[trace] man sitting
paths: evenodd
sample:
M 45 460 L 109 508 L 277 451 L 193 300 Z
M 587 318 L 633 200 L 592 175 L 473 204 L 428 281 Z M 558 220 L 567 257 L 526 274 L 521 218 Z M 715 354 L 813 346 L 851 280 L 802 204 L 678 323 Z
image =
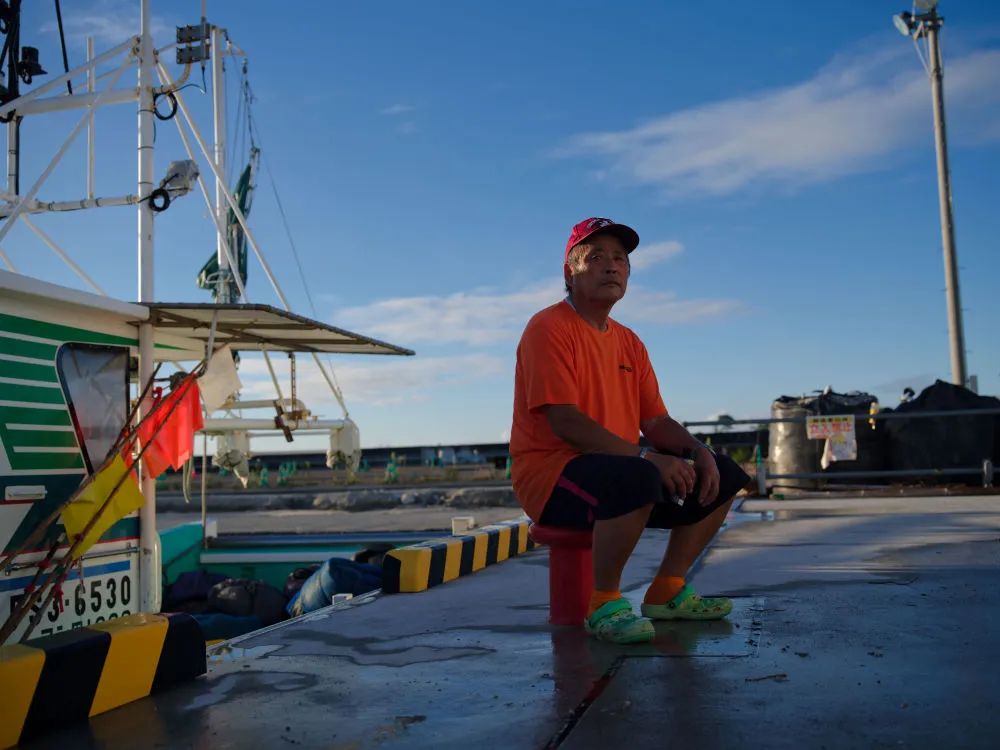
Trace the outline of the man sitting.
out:
M 537 313 L 529 322 L 518 345 L 511 447 L 513 489 L 528 516 L 543 525 L 593 530 L 594 587 L 585 628 L 597 638 L 618 643 L 648 642 L 654 636 L 651 619 L 715 619 L 727 616 L 733 605 L 727 598 L 701 598 L 684 581 L 690 567 L 723 523 L 735 493 L 750 480 L 728 457 L 716 456 L 668 415 L 645 347 L 634 332 L 608 317 L 613 306 L 625 295 L 630 274 L 629 254 L 640 244 L 635 230 L 603 218 L 590 218 L 574 226 L 566 246 L 563 271 L 568 295 L 564 300 Z M 645 527 L 672 529 L 667 550 L 637 616 L 618 590 L 623 569 Z M 640 431 L 654 448 L 638 447 Z

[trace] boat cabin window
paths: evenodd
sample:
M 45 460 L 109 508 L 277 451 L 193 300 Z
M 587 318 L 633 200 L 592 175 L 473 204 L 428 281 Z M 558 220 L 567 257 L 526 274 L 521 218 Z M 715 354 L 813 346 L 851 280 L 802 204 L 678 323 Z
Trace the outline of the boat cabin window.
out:
M 75 343 L 69 343 L 60 347 L 57 357 L 57 366 L 60 382 L 67 401 L 88 472 L 93 473 L 105 460 L 123 429 L 128 413 L 128 375 L 129 351 L 127 347 L 105 346 Z

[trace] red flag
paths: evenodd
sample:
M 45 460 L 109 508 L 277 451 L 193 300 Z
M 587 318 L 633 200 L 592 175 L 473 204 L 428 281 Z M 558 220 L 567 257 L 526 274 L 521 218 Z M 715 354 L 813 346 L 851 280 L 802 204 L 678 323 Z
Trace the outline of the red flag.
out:
M 190 376 L 165 398 L 154 403 L 149 417 L 142 422 L 138 429 L 140 444 L 144 446 L 153 440 L 143 454 L 144 465 L 148 476 L 157 477 L 170 467 L 178 469 L 193 456 L 194 433 L 202 428 L 204 424 L 198 385 L 194 377 Z

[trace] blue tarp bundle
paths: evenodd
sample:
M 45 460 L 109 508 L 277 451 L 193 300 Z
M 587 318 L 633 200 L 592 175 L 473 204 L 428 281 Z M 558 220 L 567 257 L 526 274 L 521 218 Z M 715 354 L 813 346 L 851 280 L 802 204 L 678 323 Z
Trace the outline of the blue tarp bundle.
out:
M 293 617 L 317 610 L 330 604 L 334 593 L 349 593 L 353 595 L 360 595 L 379 588 L 381 584 L 382 572 L 378 566 L 362 563 L 340 558 L 331 558 L 324 563 L 302 586 L 286 607 L 286 611 Z

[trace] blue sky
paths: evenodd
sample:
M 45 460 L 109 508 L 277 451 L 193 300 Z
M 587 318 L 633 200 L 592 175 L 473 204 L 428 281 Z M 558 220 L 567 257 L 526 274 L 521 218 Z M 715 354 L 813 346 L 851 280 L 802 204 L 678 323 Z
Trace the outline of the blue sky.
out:
M 454 2 L 274 3 L 210 0 L 208 13 L 247 54 L 265 160 L 277 183 L 321 319 L 417 350 L 414 359 L 338 357 L 337 373 L 365 446 L 499 441 L 509 430 L 515 343 L 530 314 L 560 298 L 562 250 L 571 225 L 588 215 L 608 216 L 636 227 L 641 237 L 628 296 L 612 314 L 638 332 L 649 348 L 668 407 L 678 419 L 765 416 L 774 397 L 825 388 L 871 391 L 891 406 L 905 384 L 919 389 L 950 373 L 929 86 L 913 45 L 894 30 L 890 17 L 906 5 L 893 0 L 820 4 L 773 0 L 766 3 Z M 996 344 L 1000 173 L 1000 5 L 988 0 L 945 0 L 943 43 L 957 241 L 969 366 L 984 393 L 1000 392 L 1000 353 Z M 130 209 L 109 209 L 80 215 L 37 219 L 112 295 L 135 299 L 135 218 Z M 193 278 L 215 245 L 203 202 L 194 192 L 157 218 L 157 297 L 162 300 L 208 300 Z M 98 120 L 98 194 L 119 195 L 134 190 L 135 108 L 126 104 L 101 111 Z M 87 33 L 104 49 L 132 31 L 139 3 L 100 0 L 64 4 L 71 64 L 80 63 Z M 265 172 L 261 176 L 251 222 L 298 313 L 311 314 Z M 26 187 L 80 115 L 72 113 L 24 123 Z M 72 286 L 82 286 L 21 226 L 3 244 L 18 269 Z M 38 46 L 49 72 L 61 69 L 51 3 L 27 8 L 21 43 Z M 79 198 L 85 181 L 81 140 L 42 192 L 48 200 Z M 172 26 L 197 22 L 201 2 L 154 3 L 158 46 L 170 41 Z M 184 155 L 173 122 L 157 123 L 157 171 Z M 318 375 L 305 367 L 303 388 L 314 411 L 339 416 Z M 250 297 L 256 302 L 276 301 L 257 265 L 251 265 Z M 210 134 L 209 97 L 190 87 L 183 93 Z M 259 364 L 246 364 L 248 391 L 266 393 Z M 236 65 L 228 65 L 235 114 Z

